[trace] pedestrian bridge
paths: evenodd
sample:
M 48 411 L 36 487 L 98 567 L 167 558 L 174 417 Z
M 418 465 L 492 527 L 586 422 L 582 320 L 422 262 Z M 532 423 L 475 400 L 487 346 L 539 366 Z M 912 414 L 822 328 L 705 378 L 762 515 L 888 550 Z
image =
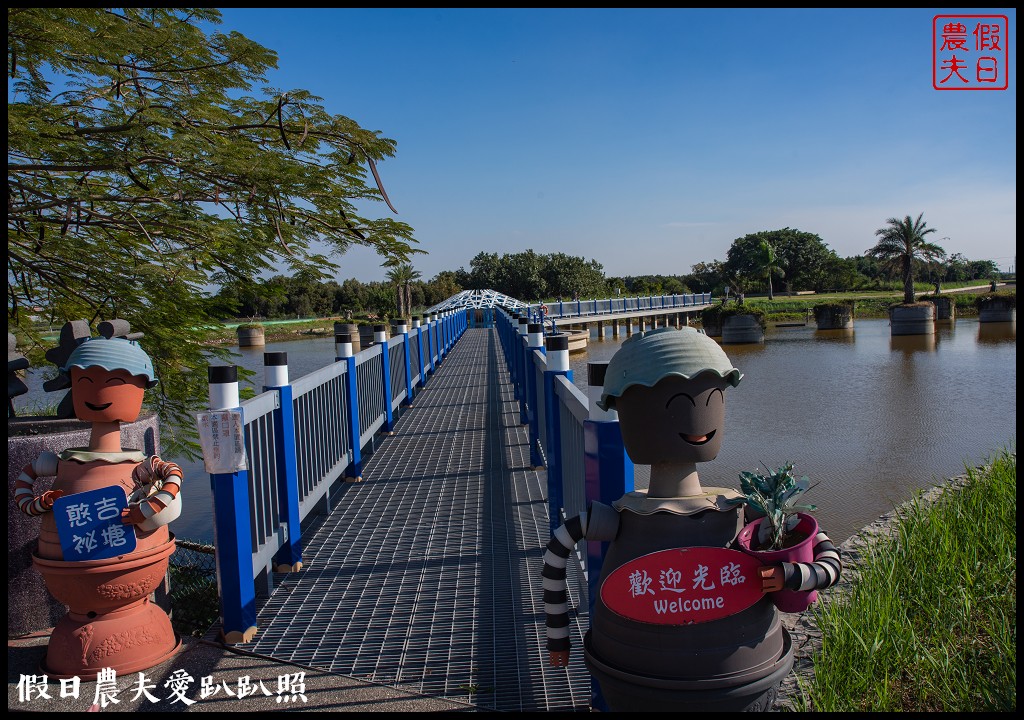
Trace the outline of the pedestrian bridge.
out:
M 211 412 L 241 413 L 247 469 L 212 475 L 221 623 L 213 632 L 240 649 L 286 662 L 473 704 L 480 710 L 524 712 L 589 711 L 592 685 L 580 650 L 588 619 L 588 580 L 600 567 L 599 543 L 581 543 L 568 573 L 574 651 L 568 669 L 548 666 L 541 584 L 544 549 L 555 526 L 584 509 L 589 499 L 613 500 L 633 487 L 633 467 L 617 439 L 617 422 L 601 414 L 573 384 L 563 334 L 551 335 L 495 304 L 487 327 L 475 327 L 475 307 L 445 310 L 388 333 L 379 325 L 375 343 L 352 355 L 350 338 L 337 337 L 337 362 L 299 379 L 289 380 L 285 353 L 266 353 L 265 392 L 239 405 L 230 372 L 211 366 Z M 592 499 L 584 491 L 589 475 L 597 474 L 602 487 Z M 587 440 L 602 443 L 601 457 L 586 455 Z
M 492 325 L 495 308 L 517 313 L 528 320 L 545 324 L 550 332 L 556 332 L 559 327 L 596 324 L 599 336 L 604 334 L 605 324 L 609 325 L 617 337 L 620 321 L 629 325 L 636 320 L 643 330 L 645 323 L 656 325 L 660 319 L 664 326 L 672 315 L 678 321 L 670 323 L 679 326 L 679 318 L 712 306 L 711 293 L 659 295 L 564 301 L 560 300 L 547 303 L 527 303 L 489 289 L 463 291 L 428 309 L 428 313 L 455 311 L 469 311 L 470 327 Z

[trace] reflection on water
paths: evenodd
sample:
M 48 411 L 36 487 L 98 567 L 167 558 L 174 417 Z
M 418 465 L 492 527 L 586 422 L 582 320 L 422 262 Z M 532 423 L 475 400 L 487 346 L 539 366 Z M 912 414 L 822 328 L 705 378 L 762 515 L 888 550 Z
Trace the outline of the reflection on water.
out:
M 845 329 L 814 330 L 814 339 L 819 342 L 852 343 L 855 341 L 854 328 L 847 328 Z
M 939 335 L 935 333 L 931 334 L 915 335 L 899 335 L 891 336 L 890 341 L 890 348 L 895 351 L 900 351 L 904 353 L 908 353 L 928 351 L 933 351 L 937 348 Z
M 738 487 L 738 472 L 767 464 L 774 467 L 792 460 L 798 473 L 818 483 L 807 500 L 819 507 L 815 515 L 834 541 L 841 542 L 919 490 L 983 462 L 1000 449 L 1016 442 L 1016 352 L 1014 323 L 978 323 L 976 319 L 960 319 L 931 336 L 891 336 L 888 320 L 856 319 L 854 330 L 818 331 L 812 326 L 768 329 L 764 343 L 723 346 L 732 363 L 745 375 L 738 387 L 727 390 L 726 425 L 721 455 L 698 468 L 703 485 Z M 263 388 L 263 352 L 287 351 L 291 381 L 335 361 L 332 337 L 267 344 L 266 348 L 242 349 L 236 362 L 255 371 L 254 388 Z M 186 476 L 183 488 L 184 513 L 171 527 L 179 538 L 212 540 L 212 504 L 209 478 L 200 462 L 168 457 L 182 465 Z M 619 338 L 591 336 L 587 351 L 570 355 L 575 384 L 587 394 L 587 361 L 609 360 L 627 336 L 622 331 Z
M 1006 322 L 994 322 L 978 323 L 978 334 L 977 338 L 979 342 L 996 344 L 1003 343 L 1015 343 L 1016 338 L 1015 327 L 1015 321 L 1010 321 Z

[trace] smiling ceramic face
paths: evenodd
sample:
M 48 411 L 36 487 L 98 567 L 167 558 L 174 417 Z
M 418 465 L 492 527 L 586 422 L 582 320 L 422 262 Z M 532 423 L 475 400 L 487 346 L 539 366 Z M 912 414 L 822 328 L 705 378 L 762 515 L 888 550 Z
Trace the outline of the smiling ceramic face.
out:
M 98 366 L 92 366 L 85 369 L 74 367 L 70 370 L 72 398 L 76 417 L 84 422 L 134 422 L 140 413 L 145 391 L 146 379 L 141 376 L 134 376 L 122 369 L 111 371 Z
M 704 373 L 690 380 L 677 376 L 667 376 L 651 387 L 634 385 L 625 390 L 615 403 L 624 444 L 631 460 L 638 464 L 704 462 L 714 459 L 720 451 L 724 426 L 725 402 L 724 391 L 728 384 L 714 373 Z

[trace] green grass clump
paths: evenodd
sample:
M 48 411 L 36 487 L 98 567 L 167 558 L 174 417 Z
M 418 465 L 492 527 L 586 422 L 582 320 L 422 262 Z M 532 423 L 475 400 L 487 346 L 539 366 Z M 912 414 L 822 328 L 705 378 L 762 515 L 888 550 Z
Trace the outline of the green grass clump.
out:
M 892 537 L 872 543 L 849 593 L 837 593 L 813 611 L 822 636 L 822 649 L 814 658 L 814 678 L 806 688 L 804 702 L 821 712 L 910 711 L 947 712 L 1013 711 L 1016 706 L 1016 453 L 1003 450 L 986 470 L 968 470 L 968 482 L 961 488 L 948 490 L 927 507 L 919 497 L 899 511 Z

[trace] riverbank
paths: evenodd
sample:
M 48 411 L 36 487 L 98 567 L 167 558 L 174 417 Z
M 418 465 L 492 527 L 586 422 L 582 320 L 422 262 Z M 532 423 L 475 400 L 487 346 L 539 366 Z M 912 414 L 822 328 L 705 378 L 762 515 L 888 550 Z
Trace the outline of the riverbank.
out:
M 998 648 L 1016 648 L 1015 624 L 992 622 L 988 613 L 1010 603 L 1010 617 L 1015 619 L 1015 558 L 1006 558 L 1013 566 L 1012 577 L 1004 578 L 1004 594 L 992 594 L 980 581 L 975 585 L 975 571 L 968 571 L 972 581 L 940 593 L 954 609 L 941 611 L 943 620 L 920 616 L 923 611 L 942 604 L 942 597 L 910 597 L 886 582 L 879 584 L 873 576 L 907 575 L 921 568 L 902 567 L 895 548 L 898 539 L 914 532 L 908 525 L 934 526 L 935 542 L 916 551 L 929 556 L 923 572 L 938 574 L 950 555 L 965 554 L 961 545 L 975 541 L 949 529 L 944 516 L 977 518 L 976 498 L 1013 497 L 1013 507 L 1002 508 L 1002 521 L 984 542 L 993 546 L 966 551 L 994 564 L 1001 560 L 994 548 L 1002 547 L 1004 557 L 1015 548 L 1015 453 L 1006 452 L 989 465 L 951 478 L 893 509 L 841 544 L 843 574 L 835 587 L 820 595 L 819 605 L 800 615 L 783 614 L 783 622 L 793 637 L 795 658 L 794 671 L 783 681 L 776 709 L 805 712 L 811 703 L 808 697 L 836 678 L 846 693 L 859 696 L 851 706 L 842 706 L 844 700 L 829 696 L 828 702 L 840 705 L 816 710 L 1010 710 L 1015 708 L 1015 690 L 1011 707 L 1007 706 L 1006 687 L 1015 688 L 1015 655 L 1004 657 Z M 912 653 L 917 663 L 938 645 L 938 652 L 946 661 L 929 671 L 928 686 L 952 685 L 955 690 L 942 693 L 941 701 L 901 696 L 900 683 L 912 684 L 924 696 L 919 668 L 897 666 L 883 668 L 886 688 L 861 688 L 850 693 L 850 674 L 842 645 L 850 634 L 857 635 L 857 623 L 846 619 L 865 603 L 875 608 L 889 604 L 893 593 L 900 595 L 894 600 L 907 617 L 893 618 L 894 623 L 924 628 Z M 901 643 L 896 627 L 875 626 L 867 637 L 856 636 L 855 646 L 873 642 L 873 648 L 863 647 L 859 662 L 885 664 L 886 644 Z M 980 629 L 974 629 L 973 638 L 935 639 L 930 634 L 956 634 L 960 618 L 946 619 L 962 603 L 968 616 L 986 615 Z M 957 662 L 957 656 L 967 649 L 981 658 L 969 664 Z M 859 606 L 852 592 L 862 574 L 873 578 L 862 582 Z M 999 653 L 996 663 L 987 664 L 985 654 Z M 1012 487 L 993 475 L 1007 477 L 1012 473 Z M 989 490 L 992 483 L 1004 482 L 1001 491 Z M 1006 665 L 1010 665 L 1013 678 L 1005 683 Z M 984 678 L 975 677 L 979 667 L 987 667 Z M 828 654 L 821 654 L 826 642 L 830 648 Z M 952 643 L 953 647 L 943 649 L 942 642 Z M 891 707 L 893 693 L 898 706 Z M 816 674 L 822 685 L 815 688 Z M 956 676 L 947 682 L 945 673 Z M 956 583 L 956 577 L 941 580 Z
M 888 307 L 902 298 L 902 294 L 883 291 L 859 292 L 784 295 L 779 293 L 771 301 L 765 296 L 746 296 L 745 303 L 764 311 L 769 322 L 782 322 L 806 319 L 815 305 L 827 302 L 853 302 L 855 318 L 888 318 Z M 348 319 L 337 316 L 333 317 L 259 321 L 264 329 L 266 341 L 280 341 L 333 336 L 335 322 L 376 323 L 380 321 L 363 315 Z M 974 302 L 978 295 L 987 293 L 990 286 L 986 284 L 943 289 L 941 294 L 955 297 L 957 317 L 977 317 L 977 311 Z M 211 331 L 207 344 L 226 345 L 237 344 L 236 327 L 248 321 L 236 320 Z M 1000 292 L 1015 291 L 1015 283 L 998 283 Z M 933 294 L 922 290 L 917 296 L 923 298 Z

